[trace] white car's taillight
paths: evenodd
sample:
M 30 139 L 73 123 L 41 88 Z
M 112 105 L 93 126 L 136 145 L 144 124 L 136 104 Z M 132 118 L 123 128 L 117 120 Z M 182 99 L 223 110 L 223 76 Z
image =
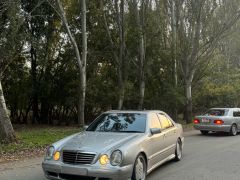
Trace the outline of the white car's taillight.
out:
M 219 119 L 218 120 L 214 120 L 214 123 L 218 125 L 220 125 L 224 123 L 224 121 Z
M 193 122 L 195 124 L 199 124 L 200 122 L 200 120 L 198 119 L 194 119 Z

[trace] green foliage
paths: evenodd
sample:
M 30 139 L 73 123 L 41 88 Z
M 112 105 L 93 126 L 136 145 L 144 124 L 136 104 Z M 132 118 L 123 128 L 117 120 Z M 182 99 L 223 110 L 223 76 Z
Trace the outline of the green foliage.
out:
M 75 133 L 80 132 L 80 129 L 72 127 L 24 127 L 24 128 L 17 130 L 16 133 L 19 142 L 18 143 L 8 144 L 1 144 L 0 149 L 0 154 L 7 153 L 11 153 L 20 152 L 24 150 L 35 149 L 39 148 L 46 147 L 52 143 L 53 143 L 65 137 Z
M 5 8 L 0 17 L 0 64 L 0 71 L 5 64 L 9 64 L 2 77 L 4 91 L 12 122 L 17 123 L 30 123 L 33 114 L 32 105 L 33 75 L 31 71 L 31 55 L 30 50 L 31 44 L 35 48 L 37 57 L 36 78 L 36 92 L 38 100 L 38 108 L 40 119 L 39 124 L 71 124 L 77 122 L 77 107 L 79 94 L 78 90 L 79 80 L 75 54 L 61 21 L 58 15 L 52 7 L 56 8 L 54 0 L 50 0 L 52 6 L 46 1 L 42 2 L 37 0 L 32 1 L 22 0 L 10 8 Z M 149 3 L 144 10 L 144 29 L 146 58 L 144 64 L 146 88 L 143 108 L 148 109 L 160 109 L 172 114 L 176 102 L 178 106 L 179 114 L 183 114 L 185 104 L 184 83 L 182 73 L 183 68 L 180 64 L 180 60 L 185 58 L 192 48 L 185 31 L 181 31 L 191 21 L 195 14 L 190 6 L 191 0 L 184 0 L 186 4 L 182 6 L 186 13 L 181 23 L 177 24 L 178 28 L 177 46 L 178 74 L 178 88 L 174 87 L 171 19 L 171 5 L 164 0 L 151 5 L 149 1 L 143 1 Z M 113 1 L 103 1 L 104 13 L 101 7 L 101 1 L 97 0 L 87 1 L 88 60 L 87 65 L 86 118 L 87 123 L 91 122 L 97 115 L 103 111 L 117 108 L 118 99 L 117 64 L 114 59 L 104 24 L 103 13 L 106 15 L 114 45 L 119 46 L 119 40 L 116 17 L 114 13 Z M 239 49 L 240 45 L 239 22 L 231 28 L 231 32 L 226 31 L 226 38 L 222 39 L 218 44 L 214 42 L 215 49 L 212 54 L 202 58 L 196 70 L 193 82 L 193 103 L 195 112 L 202 111 L 209 107 L 220 106 L 238 106 L 240 101 L 239 92 L 240 88 L 239 84 Z M 139 68 L 136 61 L 138 54 L 139 31 L 136 27 L 135 17 L 132 13 L 130 3 L 125 1 L 124 25 L 126 46 L 125 50 L 127 62 L 123 72 L 127 74 L 123 109 L 137 109 L 139 97 Z M 228 20 L 239 5 L 239 1 L 222 1 L 228 5 L 219 6 L 216 0 L 207 0 L 203 7 L 202 13 L 202 28 L 201 43 L 205 43 L 216 35 L 217 30 Z M 63 0 L 64 9 L 78 44 L 81 49 L 81 26 L 80 1 L 76 0 L 69 1 Z
M 239 94 L 240 90 L 240 85 L 239 87 L 240 80 L 240 76 L 239 61 L 237 57 L 239 53 L 236 49 L 239 49 L 236 43 L 240 40 L 236 37 L 240 36 L 235 34 L 233 37 L 236 39 L 232 39 L 232 37 L 228 37 L 221 42 L 225 44 L 221 48 L 224 50 L 222 51 L 217 50 L 214 57 L 210 63 L 205 71 L 206 73 L 204 77 L 195 85 L 195 93 L 194 97 L 195 101 L 195 110 L 197 111 L 201 110 L 205 110 L 210 107 L 239 107 L 240 98 Z M 231 44 L 227 43 L 231 38 Z M 223 49 L 223 47 L 226 48 L 228 49 Z M 226 42 L 228 47 L 226 47 Z

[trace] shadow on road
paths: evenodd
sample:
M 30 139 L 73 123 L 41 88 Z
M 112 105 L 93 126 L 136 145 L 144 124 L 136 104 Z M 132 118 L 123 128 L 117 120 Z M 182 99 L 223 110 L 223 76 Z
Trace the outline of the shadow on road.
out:
M 157 174 L 159 174 L 159 172 L 166 170 L 164 169 L 168 169 L 168 168 L 176 163 L 179 163 L 173 160 L 170 161 L 169 161 L 163 164 L 152 171 L 148 176 L 148 178 L 153 177 Z
M 225 132 L 211 132 L 205 135 L 203 135 L 199 132 L 198 134 L 194 134 L 190 136 L 194 136 L 197 137 L 195 136 L 204 137 L 230 137 L 228 138 L 232 137 L 232 136 Z

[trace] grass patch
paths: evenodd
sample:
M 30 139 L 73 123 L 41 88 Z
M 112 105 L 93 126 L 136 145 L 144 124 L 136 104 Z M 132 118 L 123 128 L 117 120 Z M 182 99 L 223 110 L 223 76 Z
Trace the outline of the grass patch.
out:
M 182 124 L 183 128 L 183 129 L 187 130 L 188 129 L 192 129 L 193 127 L 193 123 L 188 124 L 184 123 L 186 124 Z
M 181 119 L 179 119 L 177 123 L 181 124 L 184 130 L 194 129 L 193 128 L 193 123 L 187 124 L 186 121 L 185 121 Z
M 176 119 L 178 119 L 177 123 L 181 124 L 184 130 L 189 130 L 193 129 L 193 125 L 194 125 L 192 121 L 190 124 L 187 124 L 185 120 L 182 119 L 184 119 L 183 114 L 178 114 L 178 118 Z M 193 116 L 192 119 L 194 118 Z
M 58 140 L 59 140 L 67 136 L 75 133 L 80 132 L 80 129 L 75 127 L 25 127 L 17 129 L 16 130 L 16 135 L 18 139 L 18 143 L 6 144 L 0 144 L 0 154 L 11 153 L 22 151 L 30 150 L 32 149 L 43 148 Z

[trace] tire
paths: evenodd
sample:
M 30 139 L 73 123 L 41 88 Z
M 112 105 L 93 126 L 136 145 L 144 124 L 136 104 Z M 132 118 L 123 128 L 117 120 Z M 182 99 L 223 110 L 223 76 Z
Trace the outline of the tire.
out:
M 236 124 L 233 124 L 231 127 L 229 134 L 232 136 L 236 136 L 237 134 L 237 128 Z
M 210 131 L 202 130 L 200 131 L 202 135 L 207 135 L 209 132 Z
M 182 158 L 182 144 L 180 139 L 178 139 L 176 145 L 175 152 L 175 156 L 174 160 L 176 161 L 180 161 Z
M 147 170 L 147 166 L 145 157 L 141 154 L 139 154 L 136 159 L 134 165 L 132 177 L 132 180 L 146 180 Z

